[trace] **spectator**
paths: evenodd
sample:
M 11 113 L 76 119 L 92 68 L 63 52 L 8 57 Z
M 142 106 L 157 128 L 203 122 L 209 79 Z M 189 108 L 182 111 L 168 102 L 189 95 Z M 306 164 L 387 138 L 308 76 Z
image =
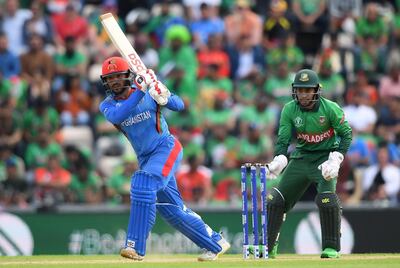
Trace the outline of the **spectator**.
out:
M 53 18 L 53 22 L 55 33 L 55 41 L 57 49 L 58 50 L 64 47 L 66 40 L 67 42 L 67 37 L 73 37 L 76 41 L 79 48 L 87 40 L 88 36 L 88 24 L 87 19 L 79 15 L 77 8 L 71 3 L 67 5 L 65 12 L 54 16 Z
M 339 171 L 338 179 L 336 189 L 337 194 L 343 203 L 349 205 L 355 205 L 360 203 L 363 194 L 361 172 L 357 169 L 353 169 L 348 157 L 347 158 L 348 153 L 341 165 L 341 169 Z
M 187 117 L 183 120 L 188 122 L 188 119 L 193 118 L 193 122 L 187 123 L 180 129 L 172 129 L 173 131 L 177 131 L 177 135 L 180 139 L 181 143 L 184 147 L 184 151 L 182 163 L 186 163 L 189 156 L 200 154 L 204 152 L 202 146 L 205 142 L 205 138 L 202 132 L 202 128 L 198 126 L 199 124 L 199 115 L 194 113 L 190 113 L 188 109 L 183 115 L 183 117 Z M 169 122 L 176 122 L 170 120 Z M 189 110 L 193 112 L 193 109 Z
M 229 56 L 231 71 L 230 77 L 234 80 L 245 78 L 255 72 L 262 72 L 265 68 L 264 52 L 261 46 L 257 45 L 252 45 L 250 33 L 241 35 L 239 39 L 234 46 L 229 46 L 227 51 Z
M 282 62 L 287 62 L 288 66 L 288 71 L 293 73 L 297 72 L 297 70 L 301 68 L 304 63 L 304 55 L 300 48 L 296 46 L 295 41 L 295 37 L 292 32 L 287 34 L 283 35 L 280 41 L 281 43 L 276 47 L 267 52 L 266 58 L 268 66 L 271 71 L 278 70 L 278 65 Z
M 197 93 L 195 88 L 198 65 L 197 59 L 194 50 L 189 45 L 191 35 L 185 26 L 180 25 L 176 25 L 169 28 L 166 33 L 166 39 L 167 43 L 160 49 L 159 55 L 160 59 L 159 68 L 159 72 L 161 76 L 166 77 L 166 86 L 175 90 L 180 96 L 187 97 L 191 100 L 196 101 L 195 97 Z
M 36 99 L 40 98 L 46 101 L 50 101 L 51 89 L 51 81 L 47 80 L 43 71 L 43 70 L 38 69 L 40 70 L 37 70 L 33 73 L 31 82 L 28 91 L 27 101 L 32 104 Z
M 196 203 L 204 204 L 209 202 L 213 191 L 211 182 L 212 174 L 212 170 L 202 165 L 202 155 L 191 155 L 188 159 L 188 165 L 183 165 L 177 173 L 177 184 L 180 192 L 184 201 Z
M 281 63 L 277 63 L 277 68 L 274 73 L 271 73 L 270 77 L 266 81 L 264 85 L 264 89 L 265 93 L 272 97 L 273 101 L 280 105 L 281 107 L 288 102 L 292 100 L 291 86 L 293 79 L 293 74 L 289 72 L 288 66 L 288 62 L 284 61 L 279 62 Z
M 334 101 L 339 103 L 341 106 L 343 103 L 343 95 L 345 90 L 345 86 L 344 81 L 341 75 L 332 71 L 332 62 L 328 59 L 320 63 L 321 65 L 319 69 L 319 74 L 320 82 L 323 86 L 323 96 Z
M 257 46 L 261 45 L 262 37 L 262 22 L 261 17 L 250 9 L 250 4 L 249 0 L 235 0 L 235 7 L 232 13 L 225 17 L 225 32 L 227 40 L 228 45 L 236 45 L 242 38 L 242 36 L 248 36 L 250 45 L 253 46 Z
M 31 4 L 31 9 L 32 15 L 30 19 L 27 19 L 24 23 L 22 33 L 25 46 L 29 46 L 29 41 L 32 34 L 37 34 L 43 37 L 44 44 L 47 51 L 52 52 L 52 47 L 54 43 L 54 34 L 52 22 L 50 18 L 47 15 L 43 14 L 43 5 L 40 0 L 34 0 Z
M 27 106 L 27 84 L 19 79 L 15 77 L 10 79 L 4 79 L 2 74 L 0 70 L 0 104 L 7 106 L 14 109 L 17 108 L 22 109 Z
M 80 161 L 76 167 L 76 173 L 72 175 L 71 182 L 68 187 L 70 191 L 69 196 L 70 202 L 75 203 L 84 203 L 93 204 L 102 202 L 101 183 L 100 179 L 90 167 L 89 163 L 86 161 Z
M 16 206 L 20 208 L 27 208 L 30 197 L 29 189 L 28 184 L 23 175 L 18 172 L 18 162 L 15 158 L 10 158 L 5 161 L 6 171 L 6 178 L 4 181 L 0 181 L 0 204 L 7 206 Z
M 201 51 L 205 49 L 208 39 L 211 34 L 223 34 L 224 30 L 224 24 L 223 20 L 219 17 L 212 15 L 212 8 L 205 3 L 200 4 L 201 13 L 201 17 L 197 20 L 193 21 L 190 25 L 190 29 L 192 33 L 193 37 L 193 43 L 195 47 Z
M 319 50 L 322 39 L 323 34 L 327 32 L 328 26 L 328 20 L 326 15 L 327 5 L 326 0 L 317 0 L 313 1 L 307 0 L 292 0 L 292 9 L 295 17 L 295 21 L 296 29 L 295 28 L 296 36 L 296 43 L 302 50 L 306 54 L 315 55 L 318 50 Z
M 166 36 L 166 32 L 171 25 L 171 21 L 175 18 L 174 17 L 171 12 L 170 8 L 171 4 L 169 1 L 162 1 L 160 14 L 157 15 L 152 17 L 147 24 L 143 29 L 143 32 L 150 34 L 150 35 L 155 37 L 156 41 L 156 47 L 158 47 L 164 45 L 164 37 Z M 179 24 L 183 24 L 181 23 L 176 23 Z
M 134 45 L 136 51 L 143 62 L 147 68 L 155 70 L 159 69 L 158 68 L 159 60 L 158 51 L 152 48 L 151 49 L 149 37 L 146 33 L 141 32 L 136 35 L 134 39 L 135 40 Z
M 265 77 L 261 71 L 262 70 L 255 70 L 243 79 L 239 80 L 234 83 L 234 97 L 236 102 L 240 105 L 254 105 L 254 101 L 258 94 L 262 88 L 265 82 Z
M 8 79 L 4 78 L 4 77 L 0 70 L 0 99 L 1 103 L 7 103 L 11 97 L 11 94 L 13 86 L 12 82 Z
M 21 73 L 21 78 L 25 80 L 26 82 L 30 84 L 33 82 L 35 73 L 39 71 L 43 74 L 46 80 L 50 82 L 53 77 L 54 71 L 54 64 L 53 60 L 49 54 L 44 50 L 43 45 L 43 37 L 35 33 L 31 35 L 29 42 L 29 50 L 20 56 L 22 70 Z
M 400 97 L 398 96 L 387 99 L 386 103 L 381 108 L 379 112 L 379 118 L 377 124 L 377 134 L 384 139 L 389 142 L 393 142 L 396 144 L 400 144 Z
M 371 159 L 372 153 L 371 153 L 367 143 L 363 138 L 362 136 L 355 134 L 353 137 L 352 143 L 346 155 L 347 162 L 351 167 L 355 169 L 362 168 L 366 167 L 371 164 Z
M 81 88 L 80 83 L 80 75 L 74 75 L 76 76 L 67 77 L 65 81 L 65 87 L 58 91 L 56 97 L 56 106 L 60 115 L 60 119 L 61 125 L 65 126 L 78 125 L 89 125 L 90 115 L 91 101 L 89 95 Z
M 22 125 L 23 135 L 25 142 L 30 143 L 36 141 L 39 132 L 42 127 L 48 127 L 49 135 L 54 135 L 58 129 L 59 125 L 59 116 L 56 110 L 50 105 L 49 101 L 41 97 L 37 97 L 31 105 L 31 107 L 26 111 L 24 113 L 22 117 Z
M 123 141 L 126 138 L 117 129 L 114 125 L 107 121 L 104 117 L 97 114 L 94 119 L 94 127 L 95 132 L 98 137 L 96 141 L 95 150 L 96 148 L 96 161 L 100 160 L 101 157 L 105 156 L 119 156 L 123 154 L 126 149 Z
M 38 167 L 43 167 L 47 165 L 51 154 L 57 156 L 56 162 L 59 162 L 58 155 L 61 155 L 62 151 L 61 147 L 56 143 L 52 141 L 51 136 L 49 132 L 49 128 L 45 126 L 41 126 L 38 130 L 38 135 L 36 141 L 28 144 L 24 157 L 26 165 L 28 169 L 34 169 Z M 51 164 L 55 163 L 53 161 Z
M 379 92 L 381 97 L 382 101 L 386 102 L 392 98 L 395 97 L 400 97 L 400 62 L 389 65 L 388 72 L 388 74 L 383 76 L 380 80 Z
M 260 126 L 255 123 L 250 124 L 247 132 L 247 135 L 243 137 L 240 141 L 240 146 L 239 150 L 240 160 L 243 163 L 258 163 L 265 160 L 263 159 L 272 159 L 273 153 L 272 140 L 267 136 L 262 134 Z
M 347 105 L 343 108 L 345 116 L 350 125 L 356 133 L 371 134 L 375 127 L 377 120 L 377 114 L 375 110 L 371 107 L 366 104 L 369 102 L 368 95 L 362 92 L 360 93 L 356 93 L 353 98 L 353 102 Z
M 363 70 L 367 73 L 368 80 L 377 85 L 381 76 L 385 71 L 385 65 L 387 60 L 386 49 L 379 49 L 373 36 L 364 36 L 363 46 L 360 50 L 355 53 L 355 71 Z
M 118 4 L 116 0 L 102 0 L 100 8 L 94 10 L 90 15 L 88 19 L 89 23 L 88 29 L 89 41 L 94 47 L 90 49 L 90 53 L 95 57 L 101 57 L 101 60 L 108 57 L 117 52 L 100 21 L 98 17 L 102 14 L 109 13 L 113 14 L 122 30 L 122 31 L 126 33 L 126 29 L 123 17 L 118 16 Z
M 267 50 L 272 49 L 278 47 L 282 43 L 281 40 L 285 38 L 293 28 L 292 22 L 287 13 L 286 13 L 288 3 L 284 0 L 274 0 L 270 1 L 270 5 L 267 16 L 264 23 L 263 30 L 263 47 Z
M 5 79 L 9 79 L 14 77 L 19 76 L 21 70 L 19 58 L 9 49 L 9 45 L 8 43 L 7 36 L 4 32 L 0 32 L 0 63 L 1 61 L 0 68 L 0 72 Z
M 348 48 L 343 45 L 343 41 L 339 43 L 340 34 L 336 33 L 329 33 L 329 41 L 322 49 L 317 55 L 314 62 L 314 69 L 318 72 L 323 62 L 329 61 L 331 62 L 332 70 L 335 73 L 340 74 L 343 78 L 347 80 L 353 77 L 354 71 L 354 54 L 352 50 L 354 48 Z
M 6 180 L 7 176 L 7 164 L 6 166 L 7 161 L 11 159 L 15 162 L 16 162 L 17 172 L 19 177 L 24 177 L 25 175 L 25 167 L 23 159 L 13 153 L 13 148 L 5 144 L 0 144 L 0 182 Z
M 230 73 L 230 66 L 228 54 L 224 51 L 223 46 L 223 36 L 219 34 L 210 34 L 208 38 L 207 45 L 204 50 L 198 51 L 197 55 L 198 63 L 199 61 L 198 77 L 202 78 L 208 73 L 208 69 L 211 64 L 217 65 L 217 74 L 220 78 L 224 77 L 228 77 Z
M 71 182 L 71 174 L 66 170 L 62 168 L 59 153 L 50 153 L 46 162 L 44 166 L 36 168 L 34 172 L 35 184 L 36 184 L 35 191 L 35 202 L 37 202 L 43 206 L 50 207 L 65 201 L 66 196 L 68 188 Z
M 391 36 L 391 46 L 392 48 L 396 48 L 396 45 L 399 44 L 400 40 L 400 4 L 398 4 L 397 8 L 397 12 L 394 17 L 393 20 L 393 26 L 391 32 L 389 36 Z
M 65 37 L 65 52 L 62 54 L 57 53 L 54 58 L 56 70 L 56 76 L 53 85 L 53 90 L 58 91 L 65 83 L 66 78 L 68 77 L 80 75 L 83 81 L 85 79 L 86 69 L 86 59 L 85 55 L 78 51 L 76 48 L 77 45 L 76 40 L 73 36 Z M 81 85 L 85 85 L 84 81 Z
M 222 168 L 224 162 L 226 158 L 232 156 L 232 155 L 236 157 L 238 154 L 238 147 L 239 141 L 237 137 L 229 134 L 228 130 L 228 126 L 222 123 L 216 124 L 211 128 L 209 128 L 210 132 L 206 140 L 205 145 L 206 156 L 210 167 L 217 169 Z
M 260 127 L 262 134 L 268 137 L 272 137 L 275 129 L 276 124 L 277 112 L 274 108 L 269 105 L 270 103 L 268 96 L 263 93 L 259 93 L 254 99 L 254 104 L 245 106 L 241 111 L 239 116 L 240 124 L 240 131 L 242 136 L 246 136 L 251 125 L 256 125 Z
M 341 0 L 330 0 L 329 3 L 330 27 L 330 32 L 337 32 L 343 30 L 351 30 L 354 34 L 355 28 L 355 24 L 357 20 L 362 14 L 362 0 L 343 1 Z
M 22 132 L 20 127 L 20 123 L 19 116 L 17 112 L 12 110 L 9 106 L 2 105 L 0 108 L 0 145 L 5 145 L 15 149 L 21 141 L 22 136 Z
M 199 97 L 203 100 L 202 103 L 199 103 L 200 107 L 212 107 L 214 104 L 215 97 L 220 91 L 224 91 L 226 93 L 230 96 L 232 96 L 233 90 L 233 86 L 231 80 L 225 77 L 219 77 L 219 66 L 215 64 L 209 64 L 206 76 L 202 79 L 200 79 L 198 83 Z
M 389 157 L 387 148 L 387 144 L 380 144 L 378 150 L 378 164 L 368 167 L 365 172 L 363 179 L 363 187 L 365 195 L 364 198 L 370 201 L 388 201 L 395 202 L 400 188 L 400 170 L 395 166 L 389 162 Z
M 5 11 L 2 26 L 2 31 L 6 33 L 9 44 L 9 48 L 12 53 L 18 56 L 23 53 L 25 48 L 23 40 L 22 31 L 24 22 L 32 16 L 31 11 L 24 9 L 19 9 L 19 0 L 5 0 Z
M 369 97 L 365 98 L 369 100 L 366 104 L 369 106 L 374 107 L 377 105 L 379 98 L 378 91 L 376 87 L 370 83 L 369 82 L 367 77 L 365 71 L 361 70 L 359 70 L 356 74 L 354 81 L 349 87 L 346 92 L 346 102 L 349 103 L 353 103 L 354 101 L 353 99 L 355 95 L 360 94 L 365 94 Z
M 128 154 L 124 156 L 122 166 L 118 167 L 111 177 L 106 181 L 107 191 L 107 196 L 111 202 L 115 203 L 130 204 L 130 197 L 131 177 L 134 172 L 138 170 L 138 164 L 136 156 L 132 156 Z
M 229 131 L 233 129 L 235 125 L 236 117 L 233 110 L 229 106 L 231 99 L 230 95 L 224 91 L 218 91 L 215 95 L 215 99 L 212 107 L 204 109 L 203 114 L 203 121 L 204 127 L 209 128 L 217 127 L 221 124 L 223 124 L 227 127 Z
M 356 37 L 358 45 L 362 48 L 367 46 L 369 42 L 373 42 L 376 46 L 376 48 L 385 48 L 387 44 L 388 40 L 388 29 L 383 19 L 379 14 L 378 7 L 378 3 L 368 3 L 365 7 L 365 16 L 361 17 L 357 22 L 356 29 Z
M 223 4 L 224 0 L 183 0 L 182 2 L 185 7 L 188 8 L 188 13 L 190 14 L 189 16 L 191 20 L 196 20 L 200 18 L 201 16 L 201 8 L 202 4 L 206 4 L 209 7 L 211 15 L 213 16 L 217 14 L 219 10 L 220 5 Z

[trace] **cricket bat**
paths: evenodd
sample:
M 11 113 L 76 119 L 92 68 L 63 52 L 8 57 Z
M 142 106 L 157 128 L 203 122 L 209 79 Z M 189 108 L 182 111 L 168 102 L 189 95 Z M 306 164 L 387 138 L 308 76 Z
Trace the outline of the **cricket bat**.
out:
M 117 49 L 121 55 L 128 63 L 132 71 L 136 73 L 139 71 L 147 69 L 137 53 L 123 32 L 118 23 L 111 13 L 106 13 L 100 16 L 100 20 L 102 24 L 113 44 Z

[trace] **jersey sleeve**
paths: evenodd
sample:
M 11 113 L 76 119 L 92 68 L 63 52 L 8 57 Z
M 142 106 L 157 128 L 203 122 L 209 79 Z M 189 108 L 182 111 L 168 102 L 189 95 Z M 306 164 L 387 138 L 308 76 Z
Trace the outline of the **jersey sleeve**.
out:
M 178 96 L 173 94 L 169 97 L 168 102 L 165 107 L 173 111 L 179 111 L 183 110 L 185 106 L 183 100 Z
M 119 124 L 125 120 L 130 114 L 145 94 L 145 93 L 139 90 L 135 90 L 129 97 L 126 101 L 120 102 L 116 105 L 109 100 L 109 98 L 105 99 L 100 105 L 99 109 L 104 115 L 106 119 L 110 122 L 114 124 Z
M 277 143 L 275 147 L 275 155 L 282 155 L 280 154 L 286 155 L 290 142 L 292 134 L 292 123 L 290 119 L 290 112 L 288 106 L 284 106 L 284 107 L 281 114 L 279 126 L 278 137 Z
M 346 154 L 351 144 L 352 140 L 352 129 L 349 124 L 345 117 L 344 111 L 335 103 L 334 102 L 331 106 L 330 113 L 330 120 L 334 129 L 336 133 L 340 139 L 339 148 L 336 150 L 344 155 Z

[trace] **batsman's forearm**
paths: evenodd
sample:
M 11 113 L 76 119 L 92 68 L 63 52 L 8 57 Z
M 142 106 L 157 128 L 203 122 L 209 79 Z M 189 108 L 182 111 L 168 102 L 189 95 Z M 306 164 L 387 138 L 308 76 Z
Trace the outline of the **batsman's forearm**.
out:
M 117 106 L 114 106 L 105 104 L 104 106 L 100 107 L 101 112 L 102 112 L 108 121 L 114 124 L 119 124 L 128 117 L 139 102 L 143 97 L 146 94 L 140 90 L 135 90 L 128 99 L 124 101 L 119 103 L 121 105 Z
M 168 103 L 166 105 L 167 108 L 174 111 L 179 111 L 183 110 L 185 106 L 183 101 L 179 96 L 175 95 L 171 95 L 168 99 Z

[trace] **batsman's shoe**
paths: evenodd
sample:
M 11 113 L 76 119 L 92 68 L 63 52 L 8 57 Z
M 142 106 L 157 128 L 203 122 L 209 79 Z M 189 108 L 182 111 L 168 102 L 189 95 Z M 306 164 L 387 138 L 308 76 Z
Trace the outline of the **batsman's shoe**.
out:
M 321 258 L 338 258 L 340 257 L 340 253 L 334 249 L 332 248 L 326 248 L 322 251 Z
M 221 236 L 221 239 L 217 242 L 221 247 L 221 251 L 217 253 L 213 253 L 215 252 L 205 250 L 203 254 L 202 254 L 198 257 L 198 261 L 213 261 L 217 259 L 219 255 L 221 255 L 225 253 L 231 246 L 229 242 L 227 241 Z
M 124 247 L 126 248 L 121 249 L 120 254 L 122 257 L 132 259 L 137 261 L 141 261 L 145 258 L 144 257 L 138 254 L 133 248 L 129 247 Z

